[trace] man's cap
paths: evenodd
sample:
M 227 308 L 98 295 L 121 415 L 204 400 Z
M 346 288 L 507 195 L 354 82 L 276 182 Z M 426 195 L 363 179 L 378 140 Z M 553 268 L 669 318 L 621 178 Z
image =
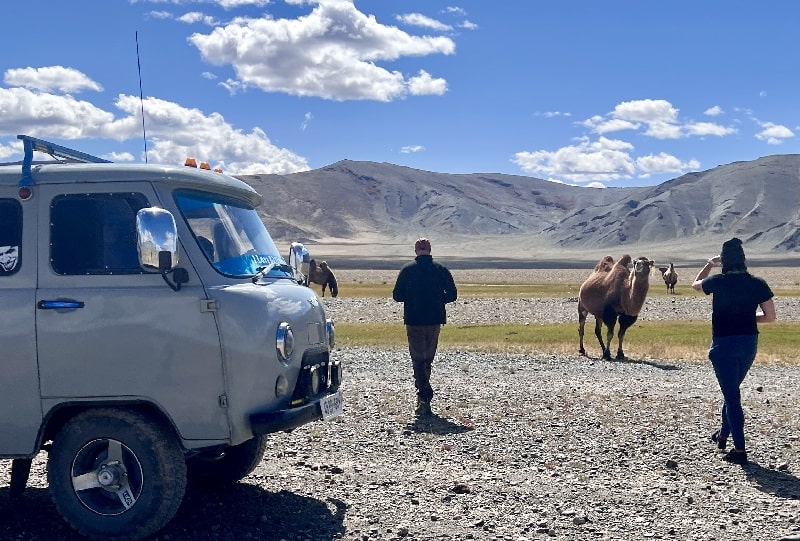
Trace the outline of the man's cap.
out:
M 431 251 L 431 245 L 430 241 L 426 238 L 423 237 L 416 240 L 414 247 L 415 251 Z

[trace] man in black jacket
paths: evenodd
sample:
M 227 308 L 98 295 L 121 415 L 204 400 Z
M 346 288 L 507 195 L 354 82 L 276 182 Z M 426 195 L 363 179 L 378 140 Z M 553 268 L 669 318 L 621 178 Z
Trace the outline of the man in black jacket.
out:
M 445 305 L 457 300 L 457 289 L 450 271 L 442 265 L 433 261 L 431 254 L 431 242 L 425 238 L 419 238 L 415 243 L 415 260 L 407 264 L 401 269 L 393 290 L 393 300 L 404 303 L 404 319 L 417 392 L 417 405 L 415 413 L 419 418 L 433 414 L 430 405 L 433 395 L 433 390 L 430 384 L 431 368 L 436 353 L 441 326 L 446 323 L 446 312 Z

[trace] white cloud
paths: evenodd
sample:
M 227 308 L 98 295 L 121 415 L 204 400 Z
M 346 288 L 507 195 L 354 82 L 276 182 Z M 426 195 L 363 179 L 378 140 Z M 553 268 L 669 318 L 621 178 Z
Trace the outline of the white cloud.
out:
M 437 20 L 418 13 L 410 13 L 406 14 L 398 15 L 395 17 L 397 21 L 407 25 L 416 26 L 442 32 L 447 32 L 452 30 L 452 26 L 448 25 Z
M 150 11 L 145 17 L 162 20 L 167 19 L 172 19 L 173 17 L 172 13 L 165 11 Z
M 604 116 L 596 115 L 578 123 L 600 135 L 626 130 L 637 131 L 642 135 L 658 139 L 679 139 L 694 136 L 723 136 L 737 133 L 737 129 L 708 122 L 702 122 L 682 121 L 678 115 L 679 110 L 672 106 L 670 102 L 663 100 L 644 99 L 619 103 L 610 114 Z M 723 112 L 717 107 L 712 107 L 704 113 L 708 115 L 715 115 Z
M 610 115 L 614 118 L 636 122 L 640 122 L 649 124 L 657 122 L 666 123 L 673 123 L 677 121 L 678 110 L 673 107 L 668 101 L 664 100 L 642 99 L 622 102 L 616 106 Z
M 700 162 L 694 159 L 687 162 L 683 162 L 676 157 L 661 151 L 657 156 L 652 154 L 640 157 L 636 159 L 636 164 L 638 168 L 643 174 L 642 176 L 648 176 L 652 174 L 664 174 L 668 173 L 681 174 L 690 170 L 696 170 L 700 168 Z
M 183 15 L 176 18 L 177 21 L 189 24 L 201 23 L 210 26 L 214 26 L 220 23 L 216 19 L 208 15 L 204 14 L 200 12 L 188 12 Z
M 304 116 L 303 122 L 301 124 L 301 131 L 305 131 L 308 126 L 313 118 L 314 118 L 312 113 L 311 112 L 307 112 Z
M 114 115 L 86 101 L 78 100 L 71 96 L 36 92 L 23 88 L 0 88 L 0 111 L 5 111 L 0 117 L 0 133 L 22 133 L 37 137 L 51 137 L 69 139 L 84 137 L 101 132 L 107 124 L 113 121 Z
M 708 116 L 718 116 L 724 113 L 724 112 L 720 106 L 715 105 L 704 111 L 704 114 Z
M 239 86 L 253 86 L 269 92 L 280 92 L 300 96 L 315 96 L 332 100 L 373 100 L 389 102 L 415 92 L 428 92 L 438 96 L 446 85 L 443 79 L 429 79 L 438 83 L 425 86 L 417 76 L 409 79 L 398 71 L 391 71 L 377 64 L 382 61 L 390 62 L 406 56 L 449 55 L 455 53 L 455 43 L 448 37 L 420 37 L 411 35 L 397 28 L 378 23 L 374 17 L 359 12 L 350 0 L 320 2 L 309 14 L 292 20 L 268 18 L 241 20 L 216 28 L 209 34 L 194 33 L 188 41 L 198 48 L 203 58 L 214 65 L 231 65 L 237 76 Z M 231 81 L 225 87 L 236 88 Z
M 10 157 L 18 155 L 23 152 L 23 146 L 21 141 L 15 141 L 6 145 L 0 144 L 0 160 L 4 160 Z
M 577 144 L 560 148 L 554 151 L 517 152 L 513 161 L 526 172 L 551 178 L 563 179 L 593 187 L 602 187 L 603 182 L 636 177 L 648 177 L 654 174 L 680 174 L 700 168 L 700 162 L 696 160 L 682 161 L 678 158 L 664 152 L 633 158 L 633 145 L 625 141 L 600 137 L 596 142 L 583 137 Z
M 681 126 L 667 122 L 655 121 L 647 124 L 647 128 L 643 133 L 648 136 L 658 139 L 680 139 L 683 135 Z
M 408 89 L 410 94 L 415 95 L 441 95 L 447 92 L 447 83 L 445 79 L 440 78 L 434 79 L 428 73 L 421 69 L 417 76 L 411 77 L 408 81 Z
M 217 83 L 228 91 L 230 95 L 234 95 L 240 92 L 244 92 L 247 88 L 247 86 L 241 82 L 229 78 L 219 83 Z
M 406 154 L 421 152 L 425 150 L 425 147 L 420 145 L 408 145 L 410 146 L 405 146 L 401 148 L 400 152 Z
M 102 86 L 78 70 L 61 66 L 47 66 L 49 67 L 33 68 L 10 69 L 5 72 L 4 81 L 8 86 L 20 87 L 47 92 L 54 91 L 69 93 L 79 92 L 86 89 L 97 91 L 103 91 Z
M 182 164 L 188 155 L 207 161 L 217 161 L 230 174 L 269 173 L 285 174 L 309 169 L 306 159 L 288 150 L 275 146 L 260 128 L 254 128 L 248 133 L 233 127 L 218 113 L 209 113 L 152 97 L 144 100 L 145 124 L 148 137 L 148 162 Z M 0 110 L 5 112 L 0 118 L 0 133 L 24 133 L 31 136 L 63 139 L 104 138 L 120 141 L 140 139 L 142 123 L 141 113 L 142 103 L 138 96 L 119 95 L 114 105 L 123 113 L 118 115 L 68 95 L 61 95 L 16 87 L 12 88 L 0 88 Z M 125 154 L 118 154 L 119 159 L 126 159 Z
M 130 162 L 134 161 L 134 157 L 131 153 L 127 152 L 114 152 L 100 156 L 105 159 L 109 160 L 113 162 Z
M 591 129 L 594 133 L 603 134 L 626 130 L 636 130 L 640 127 L 639 123 L 631 122 L 627 120 L 613 118 L 609 119 L 599 116 L 594 116 L 579 124 Z
M 289 150 L 276 147 L 259 127 L 247 133 L 233 127 L 218 113 L 207 114 L 197 109 L 188 109 L 178 104 L 150 97 L 144 100 L 145 120 L 149 142 L 148 147 L 149 161 L 156 163 L 183 163 L 186 157 L 193 156 L 199 160 L 217 164 L 230 174 L 246 174 L 265 173 L 286 174 L 309 169 L 307 161 Z M 138 116 L 141 105 L 137 96 L 120 95 L 116 103 L 117 107 L 129 115 L 111 124 L 108 136 L 131 138 L 138 130 L 142 120 Z
M 476 30 L 479 28 L 478 25 L 468 20 L 465 20 L 457 25 L 459 26 L 457 27 L 469 30 Z
M 525 171 L 534 174 L 542 174 L 577 182 L 609 181 L 633 176 L 636 170 L 634 161 L 629 154 L 634 146 L 624 141 L 601 137 L 593 142 L 584 137 L 577 145 L 566 146 L 552 152 L 542 150 L 533 152 L 525 151 L 516 153 L 513 161 Z
M 699 122 L 688 124 L 683 128 L 685 133 L 692 136 L 705 136 L 709 135 L 718 136 L 724 136 L 737 133 L 736 128 L 727 127 L 712 123 L 704 122 Z
M 546 111 L 548 112 L 539 113 L 535 113 L 536 116 L 543 116 L 546 118 L 553 118 L 561 116 L 565 116 L 567 117 L 571 116 L 571 113 L 567 112 L 553 111 Z
M 466 10 L 460 7 L 454 6 L 448 6 L 442 10 L 442 12 L 459 16 L 466 16 L 467 14 Z
M 778 125 L 771 122 L 761 122 L 762 131 L 756 134 L 755 137 L 760 140 L 766 142 L 771 145 L 778 145 L 783 143 L 785 139 L 794 137 L 795 135 L 790 129 L 782 125 Z

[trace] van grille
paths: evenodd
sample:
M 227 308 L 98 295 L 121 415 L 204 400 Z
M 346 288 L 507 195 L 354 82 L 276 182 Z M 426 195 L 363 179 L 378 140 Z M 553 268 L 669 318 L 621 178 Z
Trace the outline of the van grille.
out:
M 304 353 L 300 372 L 292 399 L 292 406 L 299 406 L 328 393 L 331 382 L 331 365 L 328 350 L 309 350 Z

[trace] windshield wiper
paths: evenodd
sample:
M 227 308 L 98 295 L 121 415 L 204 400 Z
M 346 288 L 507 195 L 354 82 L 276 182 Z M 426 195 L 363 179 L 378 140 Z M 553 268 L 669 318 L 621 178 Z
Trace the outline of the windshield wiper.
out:
M 294 269 L 289 264 L 283 263 L 271 263 L 263 267 L 259 267 L 256 274 L 251 277 L 252 283 L 257 283 L 260 278 L 268 273 L 273 269 L 278 269 L 288 273 L 292 276 L 294 276 Z

